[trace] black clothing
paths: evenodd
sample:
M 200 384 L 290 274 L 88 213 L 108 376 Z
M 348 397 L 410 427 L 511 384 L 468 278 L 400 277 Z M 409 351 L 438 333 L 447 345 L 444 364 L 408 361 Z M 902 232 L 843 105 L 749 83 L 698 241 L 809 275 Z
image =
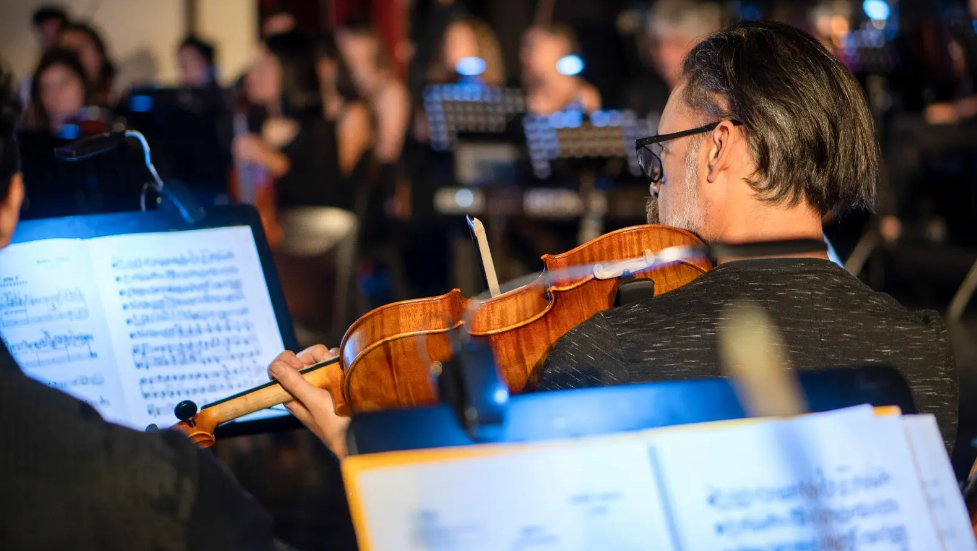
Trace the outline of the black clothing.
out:
M 784 258 L 727 262 L 694 281 L 667 294 L 597 314 L 561 338 L 543 366 L 537 386 L 542 390 L 722 376 L 717 346 L 717 329 L 725 308 L 733 299 L 753 299 L 769 313 L 781 332 L 792 368 L 802 371 L 880 363 L 892 366 L 908 380 L 919 413 L 934 413 L 948 447 L 952 448 L 956 432 L 959 389 L 950 342 L 943 322 L 935 311 L 909 311 L 887 295 L 876 293 L 841 268 L 825 260 Z
M 353 189 L 340 173 L 336 124 L 317 116 L 310 116 L 298 120 L 299 130 L 293 140 L 283 147 L 281 152 L 288 157 L 291 166 L 289 172 L 278 180 L 279 205 L 283 207 L 308 206 L 330 206 L 349 210 L 353 210 Z
M 0 345 L 0 510 L 5 515 L 0 525 L 0 550 L 97 549 L 101 551 L 141 549 L 172 550 L 268 550 L 278 548 L 273 540 L 271 518 L 209 453 L 197 449 L 183 434 L 168 430 L 157 433 L 142 433 L 105 422 L 91 406 L 24 376 L 4 345 Z

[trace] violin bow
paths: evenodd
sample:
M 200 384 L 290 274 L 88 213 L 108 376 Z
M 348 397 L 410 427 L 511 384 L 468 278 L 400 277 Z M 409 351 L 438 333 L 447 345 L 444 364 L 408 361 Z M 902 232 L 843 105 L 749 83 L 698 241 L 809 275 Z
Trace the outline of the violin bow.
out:
M 490 250 L 484 226 L 480 220 L 471 216 L 467 216 L 467 220 L 474 237 L 479 250 L 491 297 L 497 297 L 500 293 L 500 287 L 496 271 Z

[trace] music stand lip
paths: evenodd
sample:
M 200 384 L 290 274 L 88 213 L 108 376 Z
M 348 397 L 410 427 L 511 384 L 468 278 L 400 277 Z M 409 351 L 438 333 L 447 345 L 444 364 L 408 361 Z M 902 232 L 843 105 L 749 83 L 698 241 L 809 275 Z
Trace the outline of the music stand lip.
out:
M 688 380 L 655 382 L 524 394 L 511 397 L 503 426 L 495 443 L 518 443 L 603 435 L 669 426 L 745 418 L 745 413 L 729 380 L 720 377 Z M 357 414 L 353 416 L 348 435 L 350 452 L 359 454 L 459 446 L 487 443 L 473 441 L 459 424 L 450 405 L 440 404 L 435 406 Z M 871 365 L 862 367 L 830 369 L 798 373 L 800 384 L 812 412 L 821 412 L 864 404 L 875 406 L 897 406 L 906 414 L 916 413 L 916 409 L 906 380 L 892 368 L 884 365 Z

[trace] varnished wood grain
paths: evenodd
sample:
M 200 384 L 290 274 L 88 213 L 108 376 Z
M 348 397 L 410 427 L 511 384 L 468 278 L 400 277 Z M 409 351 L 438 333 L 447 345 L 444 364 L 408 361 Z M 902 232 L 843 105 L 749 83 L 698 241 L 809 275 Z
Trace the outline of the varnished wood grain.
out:
M 455 289 L 443 295 L 389 304 L 367 313 L 349 328 L 341 344 L 341 362 L 303 375 L 315 386 L 327 389 L 335 401 L 337 414 L 428 405 L 437 402 L 436 384 L 430 371 L 432 364 L 452 358 L 449 334 L 465 322 L 471 338 L 490 343 L 501 374 L 514 394 L 523 391 L 559 338 L 597 313 L 612 307 L 620 284 L 618 279 L 598 279 L 593 276 L 593 265 L 638 258 L 648 251 L 654 253 L 670 246 L 696 246 L 702 242 L 690 232 L 669 227 L 648 225 L 622 229 L 605 235 L 565 253 L 543 256 L 544 273 L 532 283 L 476 304 Z M 292 399 L 277 383 L 204 409 L 196 416 L 194 428 L 182 423 L 176 426 L 201 446 L 213 445 L 213 430 L 222 423 Z M 712 268 L 710 262 L 697 259 L 632 274 L 637 278 L 654 279 L 656 296 L 683 286 Z

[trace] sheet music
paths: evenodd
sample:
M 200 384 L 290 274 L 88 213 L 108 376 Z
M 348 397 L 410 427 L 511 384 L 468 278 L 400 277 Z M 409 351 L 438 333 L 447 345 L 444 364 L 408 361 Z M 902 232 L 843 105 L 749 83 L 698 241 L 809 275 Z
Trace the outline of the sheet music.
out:
M 172 408 L 181 401 L 189 398 L 201 406 L 268 381 L 267 366 L 284 348 L 251 230 L 246 226 L 186 231 L 112 236 L 89 240 L 89 251 L 119 367 L 133 425 L 143 427 L 151 423 L 168 425 L 175 421 Z
M 757 423 L 716 430 L 667 431 L 652 439 L 651 456 L 660 469 L 667 503 L 680 541 L 678 549 L 756 549 L 909 550 L 928 551 L 940 549 L 940 542 L 925 500 L 904 430 L 896 417 L 891 423 L 879 422 L 868 406 L 787 420 Z
M 120 382 L 110 336 L 84 242 L 76 239 L 53 239 L 36 242 L 10 245 L 0 253 L 0 334 L 11 353 L 26 374 L 92 405 L 107 419 L 124 423 L 128 415 L 128 408 Z
M 591 443 L 529 449 L 517 454 L 480 457 L 418 465 L 395 466 L 361 473 L 355 490 L 369 515 L 369 546 L 362 549 L 460 551 L 538 549 L 582 550 L 628 550 L 651 549 L 666 551 L 672 549 L 644 442 L 631 440 L 606 439 L 598 445 Z
M 977 551 L 977 547 L 967 511 L 934 416 L 930 415 L 906 415 L 900 419 L 909 441 L 923 487 L 928 500 L 929 506 L 940 536 L 947 551 Z

